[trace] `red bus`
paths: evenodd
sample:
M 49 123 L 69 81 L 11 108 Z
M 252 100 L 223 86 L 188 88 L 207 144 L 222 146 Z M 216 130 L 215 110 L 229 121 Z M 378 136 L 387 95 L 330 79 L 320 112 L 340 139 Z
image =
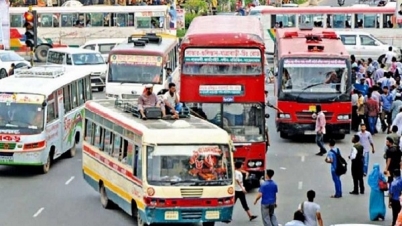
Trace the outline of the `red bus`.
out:
M 275 91 L 277 96 L 277 106 L 282 112 L 277 114 L 276 121 L 277 128 L 282 138 L 302 134 L 306 135 L 315 134 L 315 130 L 316 104 L 321 105 L 326 117 L 327 125 L 326 123 L 327 134 L 336 139 L 343 139 L 345 135 L 350 133 L 351 117 L 352 108 L 351 103 L 351 97 L 352 81 L 350 57 L 342 42 L 333 29 L 313 28 L 302 29 L 296 28 L 286 28 L 284 29 L 277 29 L 277 37 L 275 55 L 275 64 L 278 68 L 278 72 L 276 76 Z
M 181 82 L 180 101 L 190 107 L 193 115 L 203 118 L 225 129 L 231 136 L 236 148 L 234 157 L 236 161 L 244 162 L 243 169 L 250 173 L 249 179 L 245 181 L 246 188 L 251 188 L 258 184 L 260 178 L 264 175 L 266 148 L 265 107 L 264 109 L 265 96 L 264 92 L 265 84 L 264 76 L 265 52 L 263 32 L 261 25 L 258 19 L 254 17 L 224 16 L 202 16 L 194 19 L 181 43 L 180 50 L 181 73 L 180 78 Z

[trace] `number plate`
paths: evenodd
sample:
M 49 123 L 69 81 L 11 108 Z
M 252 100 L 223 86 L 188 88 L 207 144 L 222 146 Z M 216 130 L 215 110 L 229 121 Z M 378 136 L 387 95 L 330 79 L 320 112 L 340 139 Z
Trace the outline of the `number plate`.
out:
M 0 156 L 0 162 L 13 162 L 13 156 Z
M 314 131 L 304 131 L 304 134 L 307 135 L 316 135 L 316 132 Z

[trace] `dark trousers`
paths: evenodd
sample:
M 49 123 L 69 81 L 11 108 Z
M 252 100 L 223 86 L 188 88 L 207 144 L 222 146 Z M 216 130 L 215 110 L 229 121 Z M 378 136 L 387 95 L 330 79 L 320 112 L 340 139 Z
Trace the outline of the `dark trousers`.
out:
M 352 106 L 352 126 L 351 124 L 352 130 L 357 131 L 359 126 L 359 119 L 357 113 L 357 106 Z
M 244 210 L 247 211 L 249 210 L 249 208 L 247 204 L 245 193 L 242 191 L 235 191 L 235 203 L 236 203 L 237 199 L 240 199 L 241 204 Z
M 365 187 L 364 189 L 363 172 L 353 172 L 354 170 L 352 169 L 352 175 L 354 187 L 353 192 L 359 193 L 358 192 L 360 191 L 360 193 L 364 193 Z M 362 165 L 360 170 L 363 171 L 363 167 Z M 359 189 L 360 186 L 360 190 Z
M 400 213 L 401 207 L 399 200 L 393 200 L 392 198 L 391 202 L 392 214 L 393 218 L 392 216 L 392 225 L 395 225 L 396 223 L 397 218 L 398 216 L 399 211 Z

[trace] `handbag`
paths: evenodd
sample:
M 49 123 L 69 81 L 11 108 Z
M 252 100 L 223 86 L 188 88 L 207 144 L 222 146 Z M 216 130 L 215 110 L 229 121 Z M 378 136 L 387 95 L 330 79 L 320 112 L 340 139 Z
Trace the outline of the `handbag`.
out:
M 380 189 L 380 191 L 388 191 L 388 184 L 385 182 L 381 180 L 379 180 L 378 185 Z

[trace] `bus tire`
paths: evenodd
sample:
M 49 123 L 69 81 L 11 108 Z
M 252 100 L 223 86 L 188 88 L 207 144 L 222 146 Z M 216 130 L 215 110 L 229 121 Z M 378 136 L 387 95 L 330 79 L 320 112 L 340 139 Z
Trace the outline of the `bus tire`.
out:
M 52 147 L 50 152 L 47 158 L 47 160 L 45 164 L 41 166 L 40 171 L 41 174 L 47 174 L 49 171 L 52 163 L 52 159 L 54 148 Z
M 149 226 L 149 224 L 148 224 L 142 220 L 140 213 L 140 210 L 139 212 L 137 208 L 136 214 L 137 222 L 137 226 Z
M 288 137 L 288 135 L 284 132 L 280 132 L 280 138 L 285 139 L 289 138 Z
M 0 79 L 6 78 L 7 76 L 7 72 L 4 68 L 0 70 Z
M 214 226 L 215 224 L 215 222 L 204 222 L 203 221 L 202 226 Z
M 73 158 L 76 154 L 76 144 L 77 144 L 75 140 L 74 143 L 72 147 L 71 147 L 67 153 L 67 157 L 69 158 Z
M 109 200 L 109 198 L 107 196 L 106 188 L 104 187 L 103 182 L 100 182 L 99 189 L 100 195 L 100 199 L 102 207 L 106 209 L 110 209 L 112 206 L 113 205 L 111 200 Z
M 40 45 L 35 48 L 35 55 L 36 59 L 40 62 L 46 62 L 48 50 L 52 47 L 48 45 Z

